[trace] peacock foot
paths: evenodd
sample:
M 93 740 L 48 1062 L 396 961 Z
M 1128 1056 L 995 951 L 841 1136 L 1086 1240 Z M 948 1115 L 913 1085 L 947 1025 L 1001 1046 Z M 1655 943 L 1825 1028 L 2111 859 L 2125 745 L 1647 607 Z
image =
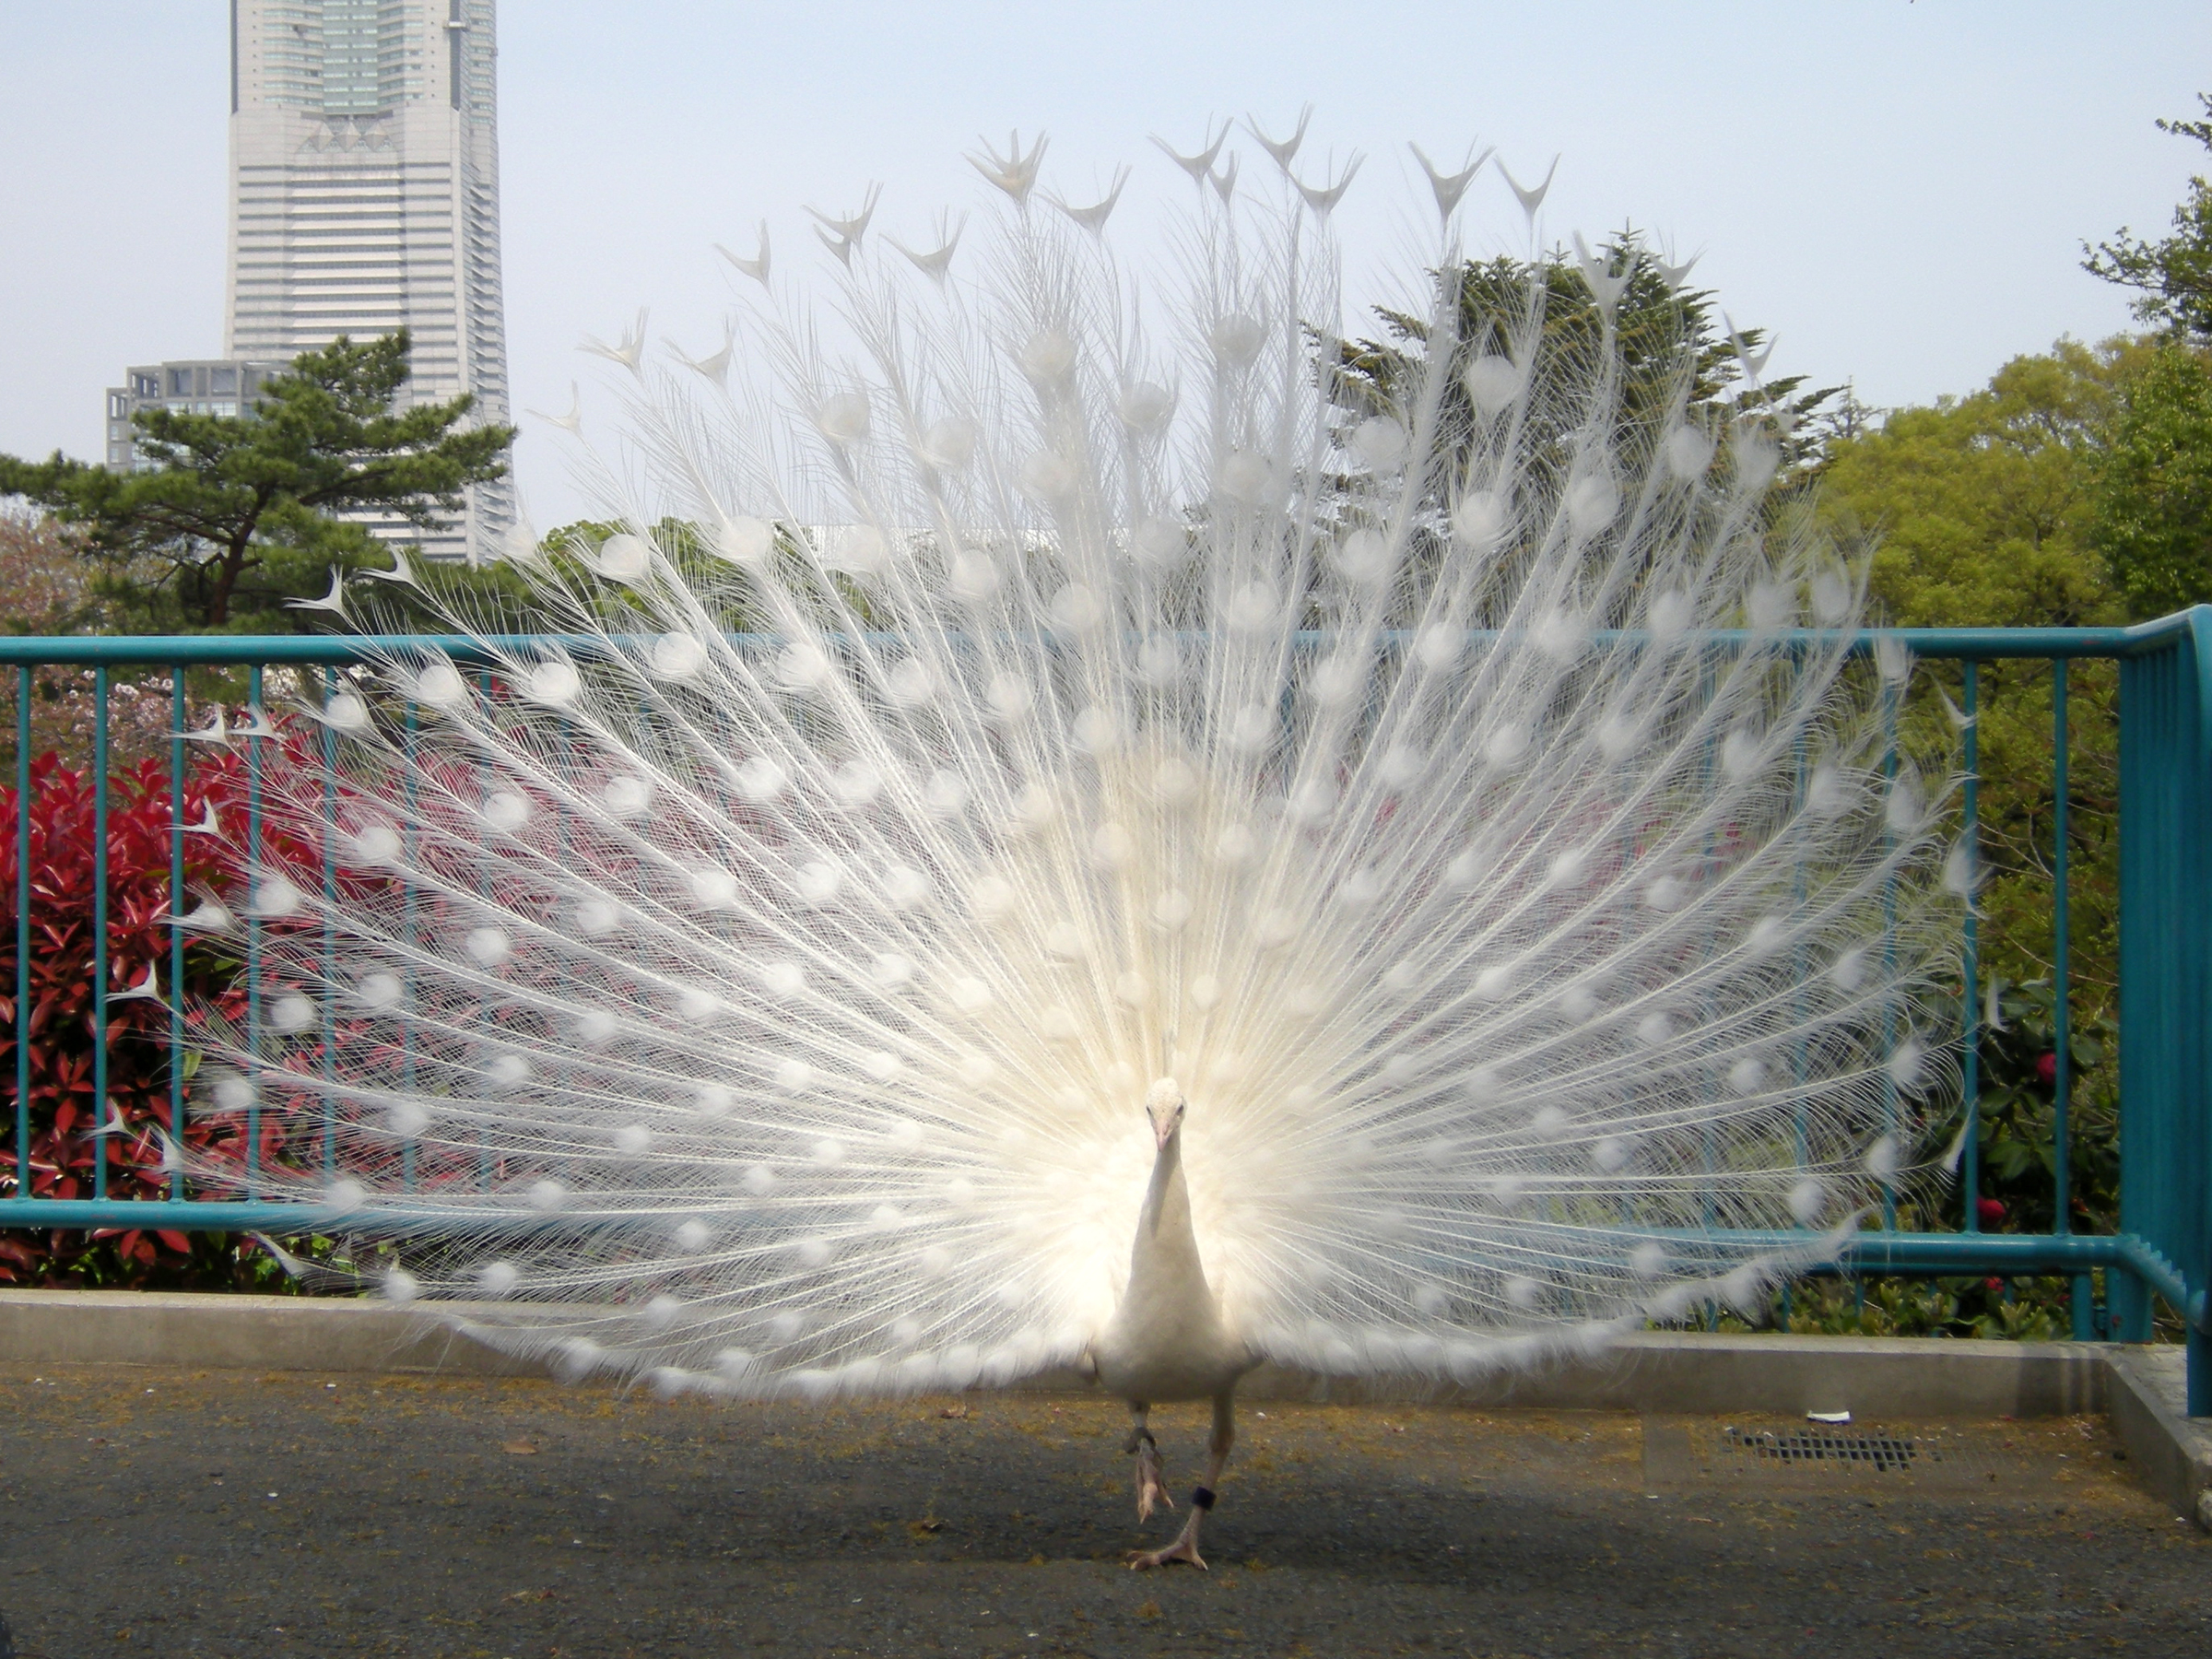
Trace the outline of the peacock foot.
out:
M 1136 1500 L 1139 1522 L 1148 1519 L 1156 1505 L 1171 1510 L 1176 1506 L 1163 1484 L 1164 1463 L 1148 1435 L 1136 1446 Z
M 1196 1539 L 1186 1532 L 1166 1547 L 1156 1550 L 1130 1552 L 1126 1564 L 1133 1571 L 1164 1567 L 1175 1562 L 1185 1562 L 1204 1571 L 1210 1571 L 1199 1553 Z

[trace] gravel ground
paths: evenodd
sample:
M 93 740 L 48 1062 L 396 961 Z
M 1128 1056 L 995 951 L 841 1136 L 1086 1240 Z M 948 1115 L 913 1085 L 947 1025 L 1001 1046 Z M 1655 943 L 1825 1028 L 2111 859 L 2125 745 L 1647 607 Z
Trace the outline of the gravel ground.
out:
M 1173 1524 L 1135 1525 L 1119 1406 L 1093 1397 L 975 1396 L 853 1408 L 730 1407 L 542 1383 L 0 1366 L 8 1427 L 0 1463 L 0 1604 L 24 1659 L 120 1653 L 291 1655 L 1059 1654 L 1841 1655 L 2212 1653 L 2212 1544 L 2141 1490 L 2099 1420 L 1887 1427 L 1951 1453 L 1907 1470 L 1794 1473 L 1730 1449 L 1748 1434 L 1804 1430 L 1779 1419 L 1641 1421 L 1631 1415 L 1263 1405 L 1252 1408 L 1206 1543 L 1213 1571 L 1127 1572 L 1121 1555 Z M 1204 1435 L 1202 1406 L 1156 1412 L 1173 1489 L 1187 1491 Z

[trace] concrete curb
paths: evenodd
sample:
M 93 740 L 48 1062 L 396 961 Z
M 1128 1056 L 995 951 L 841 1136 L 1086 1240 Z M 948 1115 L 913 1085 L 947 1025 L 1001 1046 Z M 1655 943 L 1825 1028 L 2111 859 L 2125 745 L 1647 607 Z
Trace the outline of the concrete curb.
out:
M 2147 1484 L 2179 1512 L 2212 1532 L 2212 1419 L 2186 1416 L 2185 1363 L 2180 1347 L 2142 1346 L 2112 1348 L 2109 1354 L 2108 1411 L 2114 1429 L 2141 1469 Z
M 1620 1337 L 1607 1353 L 1469 1384 L 1428 1384 L 1385 1378 L 1354 1382 L 1265 1365 L 1244 1381 L 1241 1397 L 1375 1404 L 1406 1402 L 1693 1414 L 1849 1410 L 1862 1418 L 1994 1418 L 2106 1413 L 2154 1491 L 2181 1512 L 2212 1530 L 2212 1420 L 2186 1418 L 2181 1350 L 2105 1345 L 1642 1332 Z M 0 1289 L 0 1361 L 18 1364 L 139 1364 L 328 1373 L 435 1372 L 446 1376 L 549 1376 L 547 1367 L 496 1352 L 419 1312 L 373 1300 L 153 1292 Z M 1028 1390 L 1083 1392 L 1089 1385 L 1072 1371 L 1030 1378 Z
M 2103 1409 L 2105 1370 L 2090 1345 L 1641 1332 L 1622 1335 L 1600 1355 L 1452 1388 L 1426 1396 L 1444 1403 L 1700 1414 L 1733 1411 L 1852 1411 L 1859 1415 L 1900 1418 L 1954 1415 L 1989 1418 L 2063 1415 Z M 1377 1401 L 1408 1397 L 1402 1392 L 1280 1373 L 1270 1366 L 1254 1374 L 1246 1386 L 1257 1394 L 1276 1385 L 1284 1398 L 1317 1397 L 1321 1386 L 1331 1399 Z
M 0 1361 L 39 1364 L 153 1364 L 215 1369 L 359 1373 L 433 1371 L 447 1375 L 547 1375 L 545 1369 L 511 1359 L 427 1319 L 382 1301 L 201 1293 L 0 1289 Z
M 1853 1410 L 1863 1415 L 2021 1417 L 2102 1411 L 2107 1394 L 2102 1350 L 2095 1346 L 1644 1332 L 1620 1337 L 1606 1353 L 1462 1385 L 1384 1378 L 1351 1382 L 1270 1365 L 1251 1373 L 1239 1390 L 1245 1397 L 1378 1404 L 1406 1402 L 1672 1412 Z M 446 1327 L 436 1316 L 375 1300 L 125 1291 L 0 1290 L 0 1358 L 19 1362 L 168 1364 L 260 1371 L 436 1371 L 449 1375 L 550 1375 L 547 1367 L 502 1354 Z M 1073 1371 L 1034 1376 L 1023 1386 L 1039 1391 L 1083 1391 L 1089 1385 Z

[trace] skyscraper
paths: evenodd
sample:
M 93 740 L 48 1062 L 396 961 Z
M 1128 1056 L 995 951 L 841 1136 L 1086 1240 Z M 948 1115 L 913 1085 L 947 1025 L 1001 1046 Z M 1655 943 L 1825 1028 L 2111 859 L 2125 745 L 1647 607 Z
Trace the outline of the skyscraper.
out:
M 235 359 L 286 359 L 346 335 L 361 341 L 405 326 L 412 332 L 412 399 L 437 402 L 465 391 L 476 395 L 475 419 L 504 422 L 510 413 L 499 233 L 495 0 L 230 0 L 230 225 L 225 354 Z M 420 536 L 429 556 L 477 559 L 495 556 L 513 520 L 512 490 L 506 481 L 474 490 L 466 512 L 448 534 Z M 418 534 L 396 522 L 371 527 L 404 540 Z

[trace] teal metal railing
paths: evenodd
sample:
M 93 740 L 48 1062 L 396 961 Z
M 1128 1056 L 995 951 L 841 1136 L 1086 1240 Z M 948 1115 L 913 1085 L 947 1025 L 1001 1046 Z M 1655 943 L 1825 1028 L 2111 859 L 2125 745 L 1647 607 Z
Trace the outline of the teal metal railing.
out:
M 1864 633 L 1855 643 L 1865 652 L 1888 637 L 1923 658 L 1957 663 L 1963 727 L 1962 836 L 1971 859 L 1981 847 L 1983 667 L 1994 662 L 2040 661 L 2050 665 L 2055 823 L 2052 849 L 2054 1066 L 2051 1158 L 2057 1200 L 2049 1233 L 1989 1233 L 1981 1224 L 1979 1044 L 1983 983 L 1981 918 L 1969 907 L 1961 942 L 1963 1112 L 1958 1231 L 1863 1230 L 1826 1269 L 1858 1275 L 2063 1277 L 2071 1281 L 2074 1335 L 2093 1335 L 2092 1274 L 2106 1276 L 2109 1335 L 2129 1341 L 2150 1337 L 2155 1294 L 2181 1315 L 2187 1343 L 2190 1413 L 2212 1417 L 2212 606 L 2128 629 L 1930 629 Z M 527 648 L 528 640 L 312 637 L 0 639 L 0 667 L 14 668 L 16 730 L 14 1070 L 9 1157 L 0 1166 L 0 1227 L 51 1229 L 158 1228 L 198 1231 L 430 1233 L 465 1219 L 449 1206 L 353 1215 L 325 1205 L 194 1198 L 173 1171 L 160 1198 L 112 1198 L 104 1157 L 95 1159 L 90 1197 L 33 1196 L 29 1026 L 33 894 L 29 861 L 35 674 L 41 669 L 89 670 L 94 806 L 92 1020 L 104 1031 L 113 996 L 107 954 L 109 779 L 114 669 L 167 676 L 171 902 L 184 905 L 187 676 L 197 670 L 246 670 L 245 701 L 259 710 L 271 667 L 303 671 L 302 687 L 330 696 L 340 671 L 394 651 L 443 650 L 463 663 L 487 663 L 486 647 Z M 2114 1234 L 2078 1233 L 2072 1218 L 2070 664 L 2088 658 L 2117 661 L 2120 690 L 2120 829 L 2121 1226 Z M 174 994 L 167 1000 L 171 1127 L 186 1119 L 184 1016 Z M 245 744 L 248 845 L 261 839 L 259 743 Z M 108 1045 L 94 1043 L 94 1098 L 107 1109 Z M 185 944 L 174 932 L 168 950 L 171 987 L 183 982 Z M 1785 1247 L 1803 1239 L 1777 1233 L 1741 1240 Z M 248 1004 L 248 1040 L 258 1041 L 261 1009 Z
M 2181 1269 L 2185 1297 L 2174 1303 L 2187 1320 L 2190 1414 L 2212 1416 L 2212 1327 L 2204 1300 L 2212 1281 L 2212 606 L 2201 606 L 2155 626 L 2156 645 L 2124 655 L 2121 662 L 2122 900 L 2120 948 L 2123 1102 L 2121 1138 L 2123 1228 Z M 2125 1329 L 2138 1335 L 2149 1323 L 2138 1287 L 2122 1287 Z

